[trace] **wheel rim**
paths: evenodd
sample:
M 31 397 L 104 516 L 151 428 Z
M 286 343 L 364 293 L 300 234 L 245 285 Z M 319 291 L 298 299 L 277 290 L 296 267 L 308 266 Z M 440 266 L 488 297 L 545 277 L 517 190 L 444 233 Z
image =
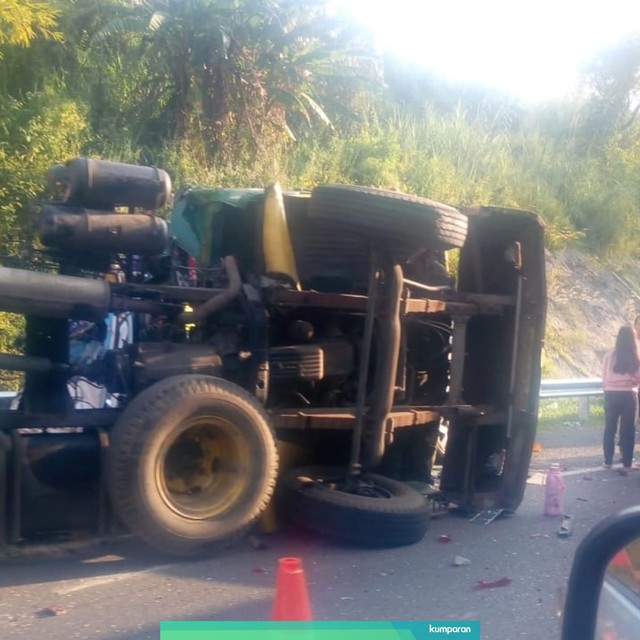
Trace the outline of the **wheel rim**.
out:
M 156 467 L 156 482 L 163 500 L 168 507 L 178 514 L 189 519 L 202 520 L 218 517 L 228 512 L 250 485 L 250 449 L 238 428 L 231 422 L 219 417 L 199 416 L 184 422 L 178 435 L 166 441 L 159 452 Z
M 392 492 L 372 482 L 361 482 L 356 485 L 356 490 L 349 493 L 365 497 L 388 499 L 392 498 L 393 496 Z M 345 491 L 346 487 L 339 485 L 338 490 Z
M 345 479 L 346 478 L 334 476 L 329 478 L 318 478 L 300 477 L 298 480 L 303 488 L 309 488 L 313 487 L 328 490 L 337 491 L 354 495 L 373 498 L 391 499 L 394 493 L 370 480 L 367 481 L 360 479 L 350 491 Z

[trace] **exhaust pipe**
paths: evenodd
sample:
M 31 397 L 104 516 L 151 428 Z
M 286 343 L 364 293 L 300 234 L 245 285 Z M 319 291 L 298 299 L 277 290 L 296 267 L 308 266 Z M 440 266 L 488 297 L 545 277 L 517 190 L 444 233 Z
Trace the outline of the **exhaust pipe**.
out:
M 382 294 L 384 301 L 382 313 L 378 320 L 379 324 L 376 365 L 372 394 L 373 400 L 366 418 L 362 448 L 362 469 L 372 469 L 380 463 L 384 454 L 386 445 L 386 426 L 388 415 L 393 405 L 400 349 L 401 335 L 400 307 L 403 288 L 403 274 L 401 266 L 394 264 L 390 258 L 380 255 L 384 277 L 384 289 Z
M 110 285 L 105 281 L 0 267 L 0 310 L 27 315 L 52 318 L 88 320 L 98 320 L 104 318 L 109 311 L 111 296 Z

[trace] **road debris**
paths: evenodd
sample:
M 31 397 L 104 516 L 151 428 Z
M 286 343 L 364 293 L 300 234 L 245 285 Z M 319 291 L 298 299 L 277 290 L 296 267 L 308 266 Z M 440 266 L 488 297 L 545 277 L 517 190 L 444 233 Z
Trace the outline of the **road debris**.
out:
M 452 563 L 455 567 L 466 566 L 471 565 L 471 561 L 467 558 L 462 556 L 455 556 Z
M 269 570 L 265 568 L 261 567 L 254 567 L 252 570 L 253 573 L 258 574 L 268 574 L 269 572 Z
M 573 517 L 570 515 L 564 515 L 561 524 L 558 530 L 557 535 L 560 537 L 567 537 L 571 535 L 572 531 Z
M 445 494 L 439 491 L 428 492 L 423 494 L 429 502 L 430 508 L 430 518 L 437 518 L 448 514 L 449 510 L 450 504 Z
M 452 542 L 452 537 L 448 534 L 442 534 L 437 537 L 437 541 L 444 544 L 448 544 L 448 543 Z
M 53 606 L 47 607 L 41 610 L 36 613 L 37 617 L 42 618 L 53 617 L 63 615 L 67 613 L 67 609 L 60 605 L 55 605 Z
M 565 514 L 563 518 L 559 528 L 557 532 L 558 537 L 564 538 L 572 535 L 572 531 L 573 521 L 574 516 L 571 514 Z M 579 503 L 585 503 L 589 501 L 587 498 L 579 497 L 576 500 L 576 510 Z
M 474 587 L 476 590 L 489 589 L 500 587 L 509 586 L 512 582 L 511 578 L 504 577 L 503 578 L 490 582 L 482 580 L 478 581 Z

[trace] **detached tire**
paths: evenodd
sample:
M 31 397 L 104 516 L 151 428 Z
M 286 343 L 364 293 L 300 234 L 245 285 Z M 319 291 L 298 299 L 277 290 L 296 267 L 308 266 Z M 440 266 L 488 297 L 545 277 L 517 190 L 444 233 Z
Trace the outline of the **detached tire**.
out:
M 265 510 L 273 493 L 277 476 L 278 460 L 275 438 L 266 413 L 256 399 L 239 386 L 222 379 L 197 375 L 183 375 L 169 378 L 147 388 L 128 405 L 111 431 L 107 467 L 107 482 L 112 505 L 116 513 L 131 531 L 159 550 L 176 555 L 195 555 L 215 546 L 228 544 L 244 532 Z
M 397 244 L 430 249 L 450 249 L 462 247 L 467 237 L 468 219 L 466 215 L 451 206 L 416 196 L 393 191 L 345 185 L 320 185 L 313 190 L 309 208 L 310 217 L 364 236 L 371 241 L 386 246 Z
M 342 490 L 346 474 L 346 469 L 322 467 L 304 467 L 289 471 L 281 476 L 279 490 L 279 504 L 282 517 L 294 524 L 325 536 L 358 546 L 377 548 L 406 546 L 417 542 L 423 538 L 428 528 L 430 517 L 430 506 L 421 494 L 404 484 L 386 477 L 370 473 L 363 474 L 364 487 L 360 494 L 348 493 Z

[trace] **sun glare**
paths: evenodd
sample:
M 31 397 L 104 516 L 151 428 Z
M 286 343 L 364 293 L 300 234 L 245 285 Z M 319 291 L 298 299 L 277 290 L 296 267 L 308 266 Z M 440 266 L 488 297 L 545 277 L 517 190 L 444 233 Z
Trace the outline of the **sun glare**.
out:
M 360 22 L 372 30 L 381 48 L 395 54 L 410 63 L 425 67 L 450 80 L 485 85 L 518 97 L 528 102 L 536 102 L 565 95 L 575 87 L 581 68 L 598 49 L 614 43 L 635 30 L 640 30 L 640 6 L 628 0 L 539 0 L 532 2 L 501 0 L 468 1 L 398 0 L 381 2 L 377 0 L 339 0 L 341 4 Z

